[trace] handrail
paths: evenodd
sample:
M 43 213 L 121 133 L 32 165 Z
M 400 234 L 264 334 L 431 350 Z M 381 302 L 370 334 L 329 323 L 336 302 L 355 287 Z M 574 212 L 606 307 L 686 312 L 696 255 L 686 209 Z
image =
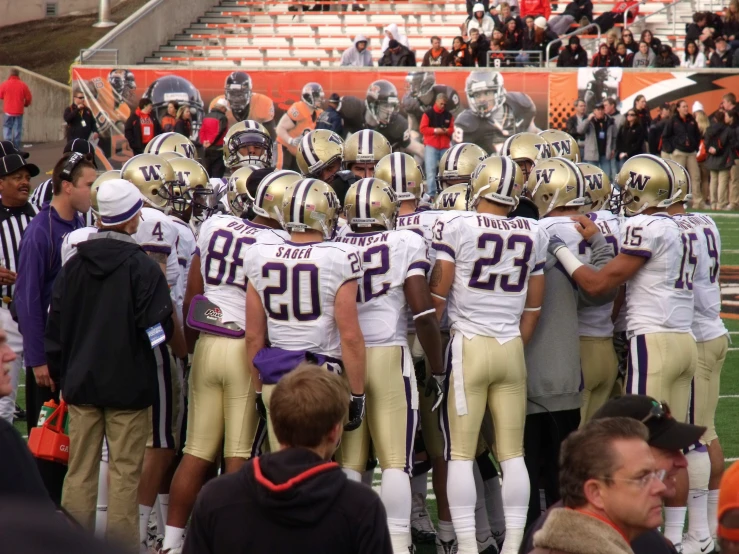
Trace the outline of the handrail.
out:
M 639 6 L 646 3 L 649 0 L 641 0 L 637 3 L 639 4 L 632 5 L 627 7 L 624 13 L 623 23 L 625 28 L 628 23 L 628 16 L 631 9 Z
M 599 25 L 595 23 L 591 23 L 586 26 L 581 27 L 570 33 L 562 36 L 548 44 L 546 48 L 546 56 L 545 67 L 548 67 L 550 59 L 551 46 L 555 44 L 560 43 L 564 46 L 564 39 L 568 39 L 579 34 L 583 34 L 592 27 L 595 27 L 597 30 L 597 42 L 599 43 L 601 39 L 601 29 Z
M 539 50 L 506 50 L 492 51 L 488 51 L 487 63 L 487 67 L 494 67 L 499 68 L 503 66 L 508 67 L 520 67 L 533 64 L 538 67 L 542 66 L 543 51 Z M 499 65 L 493 64 L 493 54 L 503 54 L 507 63 L 504 62 Z M 521 60 L 517 60 L 517 56 L 528 53 L 528 57 L 525 61 Z
M 672 2 L 666 5 L 661 8 L 642 17 L 639 22 L 639 25 L 642 25 L 651 17 L 667 10 L 672 9 L 673 11 L 672 23 L 673 25 L 673 35 L 676 34 L 676 23 L 677 17 L 676 11 L 677 5 L 688 0 L 673 0 Z

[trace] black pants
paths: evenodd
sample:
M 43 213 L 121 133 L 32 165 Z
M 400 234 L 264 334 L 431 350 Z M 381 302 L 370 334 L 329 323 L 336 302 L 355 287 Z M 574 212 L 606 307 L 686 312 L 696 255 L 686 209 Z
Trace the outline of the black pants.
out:
M 559 468 L 558 462 L 560 446 L 563 440 L 572 432 L 577 429 L 580 423 L 580 409 L 532 414 L 526 417 L 524 436 L 524 459 L 529 475 L 531 489 L 527 519 L 527 527 L 535 522 L 541 513 L 539 489 L 544 489 L 546 496 L 546 507 L 560 500 L 558 476 Z
M 26 367 L 26 400 L 27 426 L 29 437 L 31 431 L 37 424 L 40 411 L 44 403 L 52 399 L 59 403 L 59 391 L 53 392 L 47 387 L 39 387 L 36 382 L 32 367 Z M 35 458 L 36 462 L 43 481 L 50 496 L 57 506 L 61 505 L 62 488 L 67 469 L 66 465 Z
M 203 165 L 210 178 L 221 178 L 224 176 L 226 168 L 223 159 L 223 155 L 222 148 L 214 148 L 204 150 Z

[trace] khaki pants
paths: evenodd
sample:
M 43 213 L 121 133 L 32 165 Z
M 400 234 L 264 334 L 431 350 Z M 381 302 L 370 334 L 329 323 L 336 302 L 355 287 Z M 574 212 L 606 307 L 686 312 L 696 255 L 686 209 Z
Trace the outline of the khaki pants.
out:
M 729 184 L 730 174 L 735 170 L 710 170 L 710 195 L 712 207 L 719 209 L 725 208 L 729 203 Z M 734 193 L 732 187 L 732 197 Z
M 610 397 L 616 380 L 618 376 L 618 361 L 612 337 L 588 337 L 580 336 L 580 348 L 581 366 L 583 378 L 583 384 L 581 414 L 581 427 L 586 424 L 597 410 L 601 408 Z
M 734 209 L 739 206 L 739 160 L 736 160 L 730 171 L 730 195 L 729 201 Z
M 719 399 L 720 381 L 720 375 L 726 356 L 728 348 L 728 336 L 724 335 L 711 340 L 697 343 L 698 355 L 698 363 L 693 383 L 693 405 L 690 413 L 692 417 L 690 422 L 707 428 L 701 442 L 708 444 L 718 438 L 715 427 L 715 415 Z
M 68 470 L 62 493 L 62 505 L 81 526 L 94 532 L 97 499 L 99 467 L 103 438 L 107 436 L 109 456 L 109 484 L 107 536 L 117 541 L 131 552 L 137 552 L 139 540 L 139 517 L 137 495 L 147 438 L 150 426 L 146 409 L 133 411 L 95 408 L 90 406 L 69 406 L 70 456 Z
M 671 153 L 670 158 L 671 159 L 685 168 L 690 176 L 693 199 L 693 206 L 698 207 L 703 201 L 703 197 L 701 187 L 701 175 L 699 166 L 697 160 L 697 155 L 695 152 L 691 153 L 686 153 L 676 149 Z

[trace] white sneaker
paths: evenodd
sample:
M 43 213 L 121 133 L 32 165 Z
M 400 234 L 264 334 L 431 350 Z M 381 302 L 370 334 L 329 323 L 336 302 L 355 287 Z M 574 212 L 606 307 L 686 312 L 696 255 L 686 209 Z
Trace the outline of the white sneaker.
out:
M 682 545 L 682 554 L 709 554 L 715 551 L 715 544 L 712 537 L 710 535 L 702 539 L 698 539 L 687 533 L 683 538 Z
M 431 520 L 426 508 L 423 495 L 419 494 L 414 494 L 412 498 L 411 531 L 413 543 L 432 543 L 436 538 L 436 531 Z
M 456 538 L 449 541 L 442 541 L 437 537 L 435 542 L 437 554 L 458 554 L 458 544 Z
M 483 541 L 477 541 L 478 553 L 483 554 L 498 554 L 499 552 L 498 546 L 494 536 L 492 535 Z

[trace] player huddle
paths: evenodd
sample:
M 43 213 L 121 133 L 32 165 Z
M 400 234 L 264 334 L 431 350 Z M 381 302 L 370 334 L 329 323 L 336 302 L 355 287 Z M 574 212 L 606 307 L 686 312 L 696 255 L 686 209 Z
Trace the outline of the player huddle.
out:
M 638 393 L 664 400 L 654 414 L 708 426 L 708 432 L 688 456 L 690 489 L 709 489 L 710 461 L 723 460 L 713 423 L 718 396 L 718 379 L 727 349 L 727 332 L 719 317 L 719 233 L 711 217 L 684 212 L 690 197 L 690 177 L 679 164 L 644 154 L 627 160 L 613 185 L 598 167 L 580 162 L 577 142 L 561 130 L 509 135 L 495 156 L 470 143 L 457 143 L 442 156 L 437 177 L 441 191 L 435 200 L 424 196 L 424 173 L 410 154 L 393 152 L 389 141 L 376 130 L 361 130 L 344 139 L 322 129 L 301 136 L 295 155 L 301 173 L 272 168 L 272 138 L 261 124 L 247 119 L 231 127 L 224 141 L 224 161 L 232 173 L 226 183 L 211 180 L 193 156 L 192 144 L 182 135 L 166 133 L 118 171 L 105 173 L 93 186 L 116 176 L 136 184 L 148 204 L 135 238 L 147 252 L 160 256 L 192 355 L 189 372 L 181 359 L 167 376 L 175 385 L 164 390 L 187 390 L 185 444 L 177 444 L 176 409 L 161 412 L 164 448 L 183 448 L 184 454 L 172 481 L 163 552 L 179 552 L 194 500 L 212 465 L 222 456 L 226 471 L 236 471 L 249 457 L 280 447 L 270 429 L 270 394 L 281 377 L 307 359 L 347 378 L 351 391 L 349 418 L 335 459 L 352 479 L 370 478 L 376 460 L 382 470 L 381 491 L 394 553 L 413 551 L 412 541 L 435 541 L 438 553 L 519 552 L 532 494 L 523 445 L 528 403 L 540 393 L 527 386 L 528 349 L 555 300 L 547 296 L 547 280 L 564 275 L 579 292 L 571 330 L 580 336 L 576 379 L 582 381 L 581 419 L 584 423 L 612 395 Z M 433 467 L 440 529 L 433 529 L 412 480 L 420 470 L 424 495 L 428 468 Z M 502 470 L 502 488 L 484 484 L 490 450 Z M 65 241 L 65 258 L 95 229 L 72 232 Z M 700 502 L 691 504 L 690 519 L 706 517 Z M 160 365 L 170 367 L 171 352 L 162 346 Z M 684 551 L 705 541 L 688 536 Z

